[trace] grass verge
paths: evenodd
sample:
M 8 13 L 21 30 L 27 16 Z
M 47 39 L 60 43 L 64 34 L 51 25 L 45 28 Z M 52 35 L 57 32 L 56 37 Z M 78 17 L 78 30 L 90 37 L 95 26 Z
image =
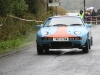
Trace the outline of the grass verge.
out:
M 19 48 L 23 48 L 32 44 L 35 43 L 36 35 L 36 30 L 33 34 L 33 31 L 32 33 L 28 33 L 27 35 L 22 38 L 23 37 L 16 38 L 18 39 L 4 41 L 0 41 L 0 55 L 6 54 L 7 52 L 19 49 Z

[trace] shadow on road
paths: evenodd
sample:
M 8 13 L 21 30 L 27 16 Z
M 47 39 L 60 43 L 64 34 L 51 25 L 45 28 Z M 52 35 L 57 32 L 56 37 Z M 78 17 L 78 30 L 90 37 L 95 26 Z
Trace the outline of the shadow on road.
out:
M 41 55 L 75 55 L 86 54 L 81 51 L 83 50 L 70 50 L 72 51 L 68 50 L 70 51 L 63 50 L 65 51 L 61 50 L 57 50 L 53 51 L 45 52 L 45 53 Z

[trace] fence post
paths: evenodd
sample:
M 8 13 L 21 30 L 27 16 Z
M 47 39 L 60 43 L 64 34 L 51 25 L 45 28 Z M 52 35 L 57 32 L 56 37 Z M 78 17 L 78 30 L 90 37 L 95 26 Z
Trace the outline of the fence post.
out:
M 92 16 L 90 16 L 91 18 L 91 25 L 92 23 Z
M 97 24 L 97 15 L 96 17 L 96 26 Z

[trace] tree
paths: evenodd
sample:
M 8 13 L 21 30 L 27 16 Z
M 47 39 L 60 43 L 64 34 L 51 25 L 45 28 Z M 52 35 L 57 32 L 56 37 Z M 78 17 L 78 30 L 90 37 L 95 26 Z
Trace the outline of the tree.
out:
M 27 3 L 29 7 L 28 10 L 32 13 L 36 14 L 38 11 L 38 0 L 26 0 L 26 4 Z
M 49 0 L 49 3 L 52 3 L 53 1 L 54 0 Z
M 20 17 L 24 15 L 28 9 L 28 6 L 24 0 L 12 0 L 12 12 L 15 16 L 19 16 Z
M 28 10 L 32 13 L 37 14 L 39 11 L 44 10 L 45 10 L 45 1 L 43 0 L 26 0 L 26 4 L 27 3 L 29 7 Z
M 0 0 L 0 16 L 7 16 L 7 15 L 10 11 L 10 6 L 11 8 L 10 1 L 11 0 Z

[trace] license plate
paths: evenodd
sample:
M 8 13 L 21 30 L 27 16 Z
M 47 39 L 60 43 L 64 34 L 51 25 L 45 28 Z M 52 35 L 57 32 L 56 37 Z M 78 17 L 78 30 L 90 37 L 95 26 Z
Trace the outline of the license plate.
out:
M 68 38 L 53 38 L 53 41 L 68 41 Z

